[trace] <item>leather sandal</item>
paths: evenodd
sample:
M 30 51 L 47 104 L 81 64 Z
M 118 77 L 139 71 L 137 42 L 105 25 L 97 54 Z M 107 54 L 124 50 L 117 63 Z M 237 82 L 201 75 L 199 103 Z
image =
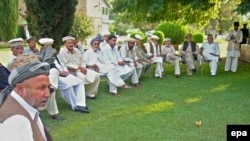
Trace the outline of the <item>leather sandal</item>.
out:
M 134 84 L 135 87 L 141 87 L 141 84 L 139 83 Z
M 120 97 L 120 94 L 116 93 L 111 93 L 114 95 L 112 96 Z
M 125 84 L 121 86 L 123 87 L 122 88 L 126 89 L 130 89 L 132 87 L 126 84 Z

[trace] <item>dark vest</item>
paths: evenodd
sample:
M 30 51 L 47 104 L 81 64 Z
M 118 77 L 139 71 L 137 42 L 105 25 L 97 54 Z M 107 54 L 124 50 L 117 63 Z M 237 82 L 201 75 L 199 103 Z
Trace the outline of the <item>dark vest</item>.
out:
M 21 115 L 26 117 L 30 122 L 32 129 L 33 135 L 33 139 L 36 141 L 44 141 L 43 135 L 41 133 L 38 126 L 35 121 L 31 118 L 29 114 L 14 98 L 10 95 L 9 95 L 0 108 L 0 120 L 1 124 L 3 122 L 10 117 L 14 115 Z M 50 135 L 46 129 L 45 131 L 45 135 L 46 133 L 47 139 L 49 141 L 53 141 L 52 137 Z
M 191 41 L 191 49 L 194 53 L 196 50 L 196 43 Z M 183 51 L 186 51 L 188 46 L 188 41 L 185 41 L 183 44 Z
M 196 43 L 192 41 L 191 42 L 191 49 L 194 53 L 196 50 Z M 189 44 L 188 41 L 185 41 L 183 44 L 183 49 L 181 50 L 186 51 L 187 49 Z M 198 60 L 197 54 L 193 54 L 194 60 Z
M 161 53 L 161 48 L 158 44 L 154 45 L 156 46 L 156 55 L 162 54 Z M 153 54 L 154 54 L 154 50 L 153 45 L 152 43 L 149 43 L 150 47 L 150 53 Z M 158 53 L 158 49 L 159 47 L 159 51 Z
M 10 71 L 9 73 L 8 69 L 1 65 L 1 62 L 0 65 L 0 90 L 3 90 L 6 86 L 10 85 L 8 83 L 8 78 L 10 74 Z

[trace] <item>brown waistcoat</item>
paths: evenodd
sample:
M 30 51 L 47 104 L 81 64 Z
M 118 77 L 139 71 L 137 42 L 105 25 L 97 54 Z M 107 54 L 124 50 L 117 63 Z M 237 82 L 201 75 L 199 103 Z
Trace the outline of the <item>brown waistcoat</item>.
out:
M 236 35 L 235 38 L 235 39 L 229 40 L 228 43 L 227 50 L 230 51 L 233 49 L 233 43 L 234 45 L 234 50 L 239 50 L 240 44 L 241 43 L 234 43 L 234 41 L 236 38 L 237 41 L 240 40 L 240 36 L 241 36 L 240 32 L 242 31 L 238 30 Z M 229 37 L 232 35 L 234 35 L 234 30 L 231 30 L 229 33 Z
M 35 121 L 31 118 L 29 114 L 14 98 L 10 95 L 9 95 L 0 108 L 0 120 L 1 124 L 3 122 L 10 117 L 14 115 L 21 115 L 26 117 L 30 122 L 32 129 L 33 135 L 33 139 L 36 141 L 45 141 L 40 131 L 38 126 Z M 53 141 L 52 137 L 49 134 L 46 130 L 45 131 L 47 138 L 48 141 Z

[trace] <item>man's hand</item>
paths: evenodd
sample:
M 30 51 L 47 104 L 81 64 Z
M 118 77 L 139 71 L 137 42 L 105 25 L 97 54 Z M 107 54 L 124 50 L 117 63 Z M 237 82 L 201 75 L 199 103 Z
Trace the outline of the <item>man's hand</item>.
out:
M 69 75 L 69 72 L 67 71 L 60 71 L 59 75 L 61 76 L 65 76 Z
M 145 61 L 149 64 L 153 63 L 152 62 L 152 60 L 148 59 Z
M 125 64 L 125 62 L 121 61 L 117 63 L 119 64 L 117 65 L 124 66 Z
M 86 75 L 87 73 L 87 69 L 81 66 L 78 67 L 78 68 L 80 71 L 81 72 Z

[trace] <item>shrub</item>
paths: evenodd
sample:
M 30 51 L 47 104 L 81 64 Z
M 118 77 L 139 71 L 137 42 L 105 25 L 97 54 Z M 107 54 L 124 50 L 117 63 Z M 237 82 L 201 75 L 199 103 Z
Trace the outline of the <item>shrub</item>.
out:
M 186 33 L 187 33 L 187 29 L 183 26 L 170 22 L 165 22 L 160 24 L 156 27 L 156 31 L 162 31 L 164 33 L 165 37 L 171 38 L 171 42 L 174 44 L 180 44 L 184 41 Z
M 193 34 L 192 35 L 192 40 L 197 43 L 203 43 L 204 41 L 204 37 L 203 33 L 197 32 Z
M 0 49 L 5 48 L 10 48 L 10 44 L 6 42 L 0 42 Z
M 26 36 L 25 35 L 25 34 L 23 26 L 19 25 L 18 24 L 18 28 L 16 36 L 17 38 L 22 37 L 24 40 Z
M 152 34 L 158 36 L 159 38 L 159 44 L 163 44 L 163 41 L 165 37 L 164 33 L 161 31 L 156 31 Z

